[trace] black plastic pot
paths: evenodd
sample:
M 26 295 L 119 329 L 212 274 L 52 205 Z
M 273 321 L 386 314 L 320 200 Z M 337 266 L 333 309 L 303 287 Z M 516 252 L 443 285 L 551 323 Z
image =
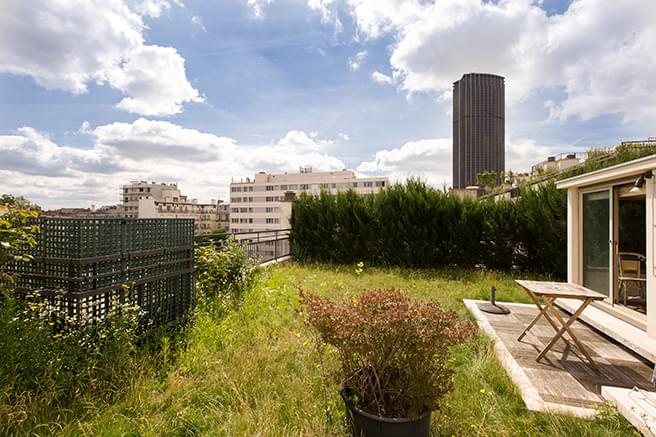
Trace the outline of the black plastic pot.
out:
M 420 417 L 415 419 L 407 418 L 387 418 L 368 413 L 358 408 L 351 402 L 348 389 L 342 388 L 340 393 L 346 405 L 348 412 L 350 429 L 353 436 L 358 437 L 428 437 L 430 434 L 430 425 L 431 411 L 424 412 Z

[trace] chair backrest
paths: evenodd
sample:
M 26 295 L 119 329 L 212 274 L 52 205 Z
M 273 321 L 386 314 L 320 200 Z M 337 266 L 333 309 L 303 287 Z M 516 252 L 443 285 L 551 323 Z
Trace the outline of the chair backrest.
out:
M 644 256 L 640 254 L 629 252 L 619 252 L 618 255 L 618 259 L 619 275 L 625 277 L 640 277 L 641 273 L 641 267 L 642 259 L 644 259 Z

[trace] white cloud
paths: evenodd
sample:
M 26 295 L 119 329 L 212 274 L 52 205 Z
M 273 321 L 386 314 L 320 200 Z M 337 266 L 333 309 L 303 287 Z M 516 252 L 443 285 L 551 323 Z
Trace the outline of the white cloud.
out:
M 380 84 L 385 84 L 389 85 L 393 84 L 393 78 L 377 71 L 372 72 L 372 80 L 377 83 Z
M 621 113 L 627 122 L 652 120 L 656 115 L 656 25 L 656 8 L 651 0 L 628 0 L 621 2 L 602 0 L 574 0 L 564 14 L 548 16 L 537 1 L 509 0 L 495 2 L 479 0 L 343 0 L 348 12 L 352 15 L 357 26 L 358 38 L 377 38 L 390 33 L 396 40 L 390 47 L 390 63 L 397 81 L 402 89 L 409 93 L 431 91 L 444 96 L 449 94 L 453 82 L 468 72 L 488 72 L 506 76 L 506 92 L 510 104 L 521 101 L 539 90 L 547 88 L 564 91 L 564 98 L 551 106 L 551 118 L 560 121 L 574 116 L 586 120 L 606 113 Z
M 292 130 L 271 144 L 252 144 L 238 145 L 235 140 L 187 128 L 168 122 L 140 118 L 132 123 L 113 123 L 92 128 L 83 122 L 83 127 L 93 141 L 92 145 L 85 149 L 56 144 L 45 134 L 28 127 L 19 128 L 15 134 L 0 136 L 0 191 L 24 195 L 45 207 L 82 206 L 117 203 L 119 186 L 130 180 L 137 179 L 177 182 L 188 195 L 207 201 L 212 198 L 228 199 L 228 187 L 232 177 L 252 177 L 257 171 L 280 172 L 295 172 L 300 167 L 312 167 L 318 171 L 343 169 L 345 163 L 328 153 L 333 141 L 312 138 L 304 132 Z
M 195 16 L 192 16 L 191 21 L 192 25 L 196 27 L 198 29 L 204 32 L 208 32 L 204 25 L 201 17 L 197 15 L 193 15 Z
M 299 167 L 311 167 L 318 171 L 342 170 L 346 165 L 335 157 L 324 152 L 332 145 L 332 141 L 326 140 L 317 140 L 301 131 L 290 131 L 274 145 L 256 146 L 241 155 L 241 162 L 244 168 L 248 168 L 259 171 L 276 172 L 297 171 Z
M 402 181 L 410 177 L 418 177 L 437 187 L 452 186 L 452 138 L 437 138 L 408 142 L 397 148 L 377 151 L 373 160 L 363 162 L 357 167 L 357 171 L 362 173 L 388 176 L 392 181 Z M 526 172 L 530 171 L 531 166 L 553 154 L 564 151 L 561 146 L 547 146 L 530 139 L 516 139 L 508 137 L 506 141 L 506 169 L 518 172 Z
M 140 14 L 155 16 L 175 2 L 153 0 L 132 4 L 133 10 L 122 0 L 104 1 L 63 0 L 56 2 L 45 0 L 24 1 L 20 0 L 8 0 L 3 3 L 3 12 L 0 16 L 0 72 L 30 76 L 40 85 L 48 89 L 59 89 L 76 94 L 88 93 L 88 83 L 107 84 L 123 92 L 127 97 L 119 103 L 119 108 L 147 115 L 168 115 L 180 112 L 182 103 L 203 101 L 197 92 L 186 79 L 184 61 L 174 48 L 144 45 L 145 26 Z
M 357 53 L 353 57 L 348 59 L 349 67 L 351 71 L 357 71 L 360 67 L 362 63 L 367 56 L 367 51 L 361 51 Z
M 77 134 L 81 134 L 85 135 L 93 133 L 92 132 L 89 121 L 85 120 L 84 120 L 81 125 L 77 132 Z
M 357 167 L 357 171 L 362 173 L 388 176 L 392 181 L 402 181 L 410 177 L 418 177 L 438 187 L 451 184 L 452 162 L 451 164 L 452 142 L 450 138 L 435 138 L 404 143 L 401 147 L 376 152 L 374 160 L 363 162 Z
M 138 0 L 134 2 L 134 8 L 140 15 L 144 15 L 149 16 L 153 18 L 157 18 L 161 15 L 162 11 L 170 9 L 172 4 L 175 4 L 183 8 L 183 4 L 178 0 Z
M 515 172 L 530 172 L 531 166 L 546 159 L 548 156 L 564 152 L 572 152 L 572 150 L 563 150 L 561 146 L 549 146 L 540 144 L 534 140 L 525 138 L 511 139 L 506 138 L 506 170 L 512 170 Z
M 343 27 L 341 22 L 336 11 L 332 6 L 336 3 L 334 0 L 308 0 L 307 3 L 309 7 L 313 10 L 318 11 L 321 17 L 321 22 L 326 23 L 333 25 L 335 29 L 335 33 L 338 33 L 342 31 Z
M 45 207 L 82 206 L 117 203 L 119 187 L 131 179 L 177 182 L 188 195 L 206 201 L 212 198 L 228 199 L 228 187 L 232 178 L 251 177 L 259 171 L 277 173 L 298 171 L 299 167 L 312 167 L 316 172 L 346 169 L 345 163 L 330 152 L 336 145 L 333 141 L 311 136 L 303 131 L 291 130 L 279 139 L 268 144 L 240 144 L 233 139 L 184 127 L 170 122 L 140 118 L 131 123 L 116 122 L 92 128 L 88 123 L 81 124 L 92 143 L 84 148 L 59 145 L 46 134 L 29 127 L 20 128 L 14 134 L 0 136 L 0 191 L 23 195 Z M 360 163 L 356 169 L 357 174 L 384 175 L 395 181 L 402 181 L 410 177 L 418 177 L 437 187 L 450 186 L 452 169 L 451 154 L 451 138 L 436 138 L 408 142 L 398 147 L 377 151 L 372 160 Z M 506 143 L 506 168 L 516 171 L 528 171 L 531 165 L 552 154 L 565 151 L 555 146 L 543 145 L 529 139 L 508 139 Z
M 344 141 L 350 141 L 350 138 L 348 134 L 344 133 L 338 133 L 337 137 Z
M 120 89 L 129 96 L 119 102 L 118 108 L 134 113 L 146 115 L 169 115 L 181 112 L 183 102 L 200 102 L 205 101 L 186 79 L 184 60 L 172 47 L 148 46 L 141 46 L 130 53 L 128 60 L 120 69 L 115 69 L 108 73 L 109 80 L 113 87 Z
M 119 170 L 123 167 L 119 159 L 106 147 L 99 145 L 91 149 L 82 149 L 71 147 L 62 147 L 52 142 L 48 135 L 37 131 L 30 127 L 22 127 L 17 130 L 15 135 L 0 136 L 0 156 L 2 163 L 2 170 L 19 172 L 28 175 L 57 176 L 69 176 L 74 175 L 81 171 L 104 174 Z M 27 177 L 24 176 L 21 180 L 23 184 Z
M 144 119 L 140 118 L 132 123 L 121 123 L 117 122 L 97 127 L 93 131 L 96 141 L 100 144 L 114 148 L 120 156 L 133 160 L 143 160 L 164 158 L 177 161 L 195 161 L 199 160 L 214 161 L 229 158 L 235 155 L 234 146 L 234 140 L 212 134 L 200 132 L 194 129 L 185 128 L 169 122 Z
M 269 5 L 274 1 L 272 0 L 247 0 L 247 2 L 248 6 L 252 8 L 253 13 L 256 17 L 260 18 L 264 16 L 264 8 Z

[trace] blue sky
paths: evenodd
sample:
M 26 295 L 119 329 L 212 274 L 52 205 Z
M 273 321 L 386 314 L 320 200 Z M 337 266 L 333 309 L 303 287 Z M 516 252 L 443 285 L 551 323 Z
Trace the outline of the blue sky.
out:
M 551 153 L 573 151 L 656 135 L 656 31 L 652 0 L 629 0 L 620 7 L 604 0 L 485 1 L 475 0 L 226 0 L 216 1 L 152 0 L 62 1 L 56 8 L 50 2 L 9 0 L 0 24 L 0 191 L 25 195 L 47 207 L 97 205 L 117 202 L 119 185 L 133 178 L 178 181 L 185 192 L 202 200 L 227 197 L 229 179 L 250 176 L 257 171 L 294 171 L 300 164 L 322 169 L 349 167 L 363 174 L 389 175 L 394 181 L 417 175 L 438 186 L 450 184 L 451 83 L 469 71 L 491 72 L 506 76 L 507 166 L 521 172 Z

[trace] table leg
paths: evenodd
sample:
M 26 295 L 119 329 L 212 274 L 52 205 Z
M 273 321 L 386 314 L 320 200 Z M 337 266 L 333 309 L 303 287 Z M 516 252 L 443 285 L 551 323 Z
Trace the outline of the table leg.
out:
M 565 322 L 560 314 L 555 312 L 559 311 L 553 307 L 549 301 L 549 308 L 553 311 L 562 325 L 562 327 L 537 357 L 535 361 L 540 361 L 555 344 L 562 335 L 567 332 L 579 349 L 586 357 L 592 367 L 596 370 L 599 370 L 596 364 L 583 346 L 574 334 L 569 328 L 573 324 L 583 311 L 593 300 L 588 298 L 581 305 L 571 317 Z
M 520 342 L 523 338 L 536 323 L 543 314 L 547 320 L 557 333 L 559 329 L 553 320 L 549 316 L 547 312 L 547 303 L 553 302 L 554 298 L 545 297 L 545 307 L 542 307 L 537 297 L 531 292 L 527 290 L 527 292 L 535 304 L 538 308 L 540 310 L 538 314 L 522 333 L 518 338 Z

